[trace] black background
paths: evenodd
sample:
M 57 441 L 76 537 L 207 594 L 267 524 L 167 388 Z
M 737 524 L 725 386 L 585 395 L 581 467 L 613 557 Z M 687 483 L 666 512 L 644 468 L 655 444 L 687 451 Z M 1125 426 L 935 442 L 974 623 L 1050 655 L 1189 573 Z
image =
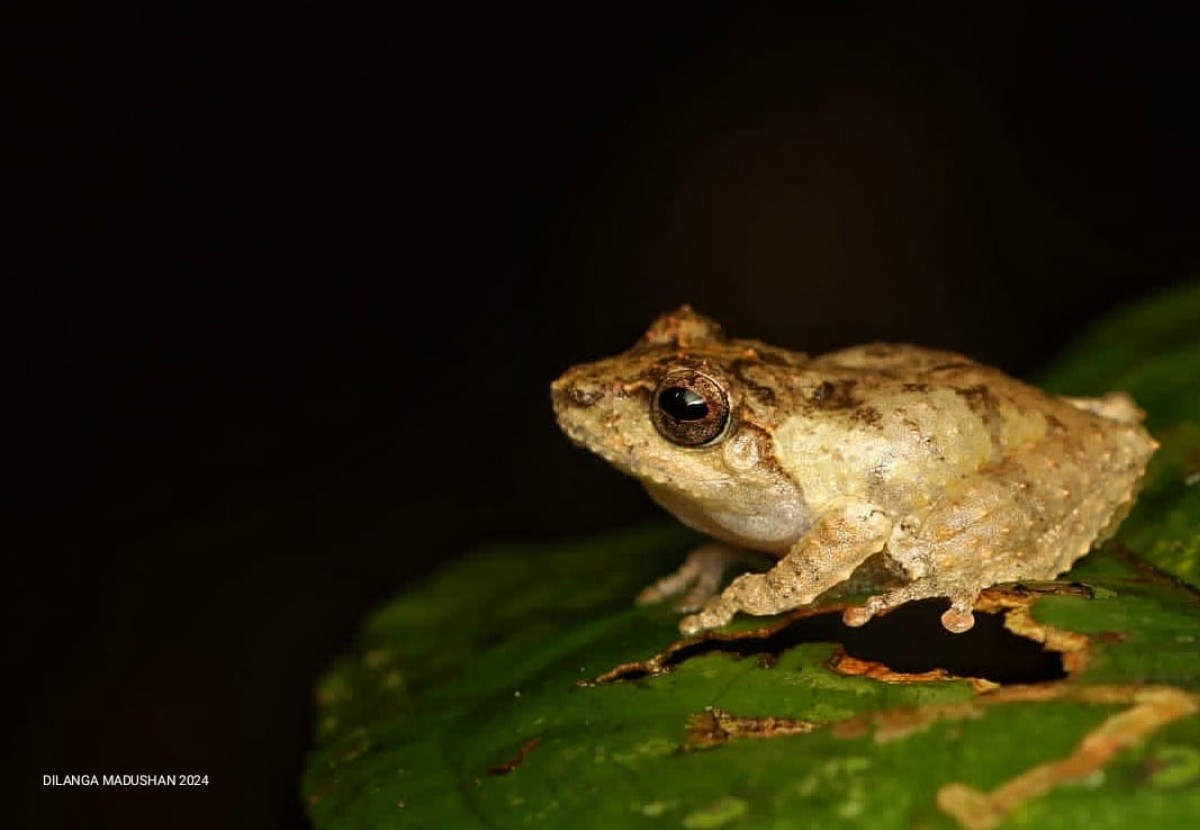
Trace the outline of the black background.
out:
M 79 6 L 42 5 L 12 26 L 4 139 L 4 330 L 8 355 L 6 496 L 5 687 L 16 698 L 5 733 L 17 773 L 6 778 L 5 819 L 23 827 L 294 827 L 303 821 L 297 783 L 310 737 L 310 686 L 368 609 L 438 564 L 488 540 L 564 538 L 657 516 L 636 486 L 568 445 L 550 419 L 547 383 L 568 364 L 627 348 L 654 315 L 687 300 L 737 333 L 812 352 L 876 338 L 954 347 L 1019 374 L 1035 374 L 1089 319 L 1198 270 L 1197 71 L 1193 21 L 1146 11 L 1009 3 L 972 6 L 838 4 L 427 10 L 386 3 L 141 4 L 118 1 Z M 43 774 L 205 772 L 204 791 L 43 788 Z

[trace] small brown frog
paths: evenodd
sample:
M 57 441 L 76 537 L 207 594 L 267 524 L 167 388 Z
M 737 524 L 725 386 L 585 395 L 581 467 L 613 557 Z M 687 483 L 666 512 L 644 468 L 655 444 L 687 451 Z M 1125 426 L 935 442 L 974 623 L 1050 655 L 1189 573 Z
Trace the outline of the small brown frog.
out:
M 685 306 L 659 318 L 630 350 L 611 358 L 571 368 L 552 384 L 558 424 L 571 439 L 642 482 L 652 498 L 686 524 L 721 541 L 695 550 L 678 570 L 643 591 L 641 602 L 680 596 L 681 631 L 691 633 L 727 624 L 738 611 L 761 616 L 795 609 L 848 582 L 881 585 L 883 591 L 844 612 L 845 623 L 855 626 L 907 602 L 941 596 L 951 603 L 941 619 L 946 629 L 960 633 L 973 627 L 972 607 L 982 588 L 1007 581 L 1052 579 L 1113 532 L 1131 507 L 1155 442 L 1140 424 L 1142 414 L 1123 392 L 1083 400 L 1053 396 L 958 354 L 908 345 L 875 343 L 813 357 L 750 340 L 727 338 L 716 323 Z M 744 573 L 717 594 L 726 567 L 747 549 L 777 556 L 766 573 Z

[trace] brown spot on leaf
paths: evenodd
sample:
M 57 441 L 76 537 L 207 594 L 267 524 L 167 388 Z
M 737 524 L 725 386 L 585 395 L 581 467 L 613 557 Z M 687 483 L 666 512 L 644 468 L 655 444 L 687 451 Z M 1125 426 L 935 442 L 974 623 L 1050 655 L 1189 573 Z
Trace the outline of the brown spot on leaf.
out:
M 860 676 L 887 683 L 918 683 L 941 682 L 961 679 L 965 679 L 977 693 L 995 688 L 1000 684 L 981 678 L 960 678 L 944 669 L 937 668 L 922 672 L 898 672 L 883 663 L 856 658 L 839 651 L 830 659 L 828 666 L 833 672 L 846 676 Z
M 964 830 L 990 830 L 1004 822 L 1013 811 L 1028 801 L 1041 796 L 1066 783 L 1080 780 L 1103 768 L 1116 753 L 1136 743 L 1165 725 L 1200 710 L 1196 696 L 1173 687 L 1114 686 L 1110 687 L 1075 687 L 1059 683 L 1060 696 L 1103 703 L 1121 702 L 1134 704 L 1129 708 L 1111 716 L 1083 737 L 1068 756 L 1031 767 L 989 791 L 978 790 L 958 781 L 942 785 L 937 794 L 937 803 L 940 809 L 955 819 Z
M 528 754 L 540 744 L 542 738 L 536 737 L 525 742 L 518 750 L 514 757 L 500 765 L 489 767 L 487 773 L 494 776 L 508 774 L 517 768 L 524 760 Z
M 327 797 L 334 790 L 334 783 L 332 779 L 326 779 L 316 790 L 309 794 L 307 801 L 309 807 L 315 806 Z
M 927 729 L 935 723 L 948 720 L 960 720 L 978 717 L 981 711 L 972 703 L 959 703 L 921 707 L 888 709 L 872 712 L 835 723 L 831 727 L 831 733 L 836 737 L 844 739 L 857 739 L 872 733 L 876 743 L 884 743 L 904 738 Z
M 738 716 L 717 707 L 708 707 L 703 711 L 694 713 L 688 718 L 686 738 L 681 748 L 685 752 L 716 747 L 734 739 L 768 739 L 811 732 L 818 726 L 810 721 L 792 718 L 768 716 Z
M 1122 642 L 1126 634 L 1108 630 L 1092 637 L 1037 621 L 1030 610 L 1039 597 L 1051 594 L 1092 598 L 1094 590 L 1080 583 L 1045 582 L 996 586 L 983 592 L 974 607 L 978 620 L 997 619 L 1009 635 L 1055 655 L 1061 670 L 1051 682 L 1015 682 L 1008 686 L 977 678 L 970 681 L 976 695 L 969 701 L 877 710 L 825 725 L 790 717 L 736 715 L 713 707 L 689 716 L 684 751 L 717 747 L 736 738 L 764 739 L 802 734 L 823 728 L 842 740 L 869 738 L 880 743 L 903 739 L 936 724 L 984 717 L 988 706 L 1066 700 L 1105 706 L 1128 705 L 1085 735 L 1067 756 L 1031 767 L 988 791 L 980 790 L 962 782 L 948 782 L 937 791 L 937 806 L 966 830 L 991 830 L 1004 822 L 1014 810 L 1066 783 L 1081 780 L 1103 768 L 1119 752 L 1178 719 L 1200 712 L 1200 696 L 1171 686 L 1123 685 L 1083 685 L 1073 681 L 1091 661 L 1093 642 Z M 730 633 L 709 632 L 702 636 L 678 641 L 648 660 L 623 664 L 598 677 L 591 684 L 633 679 L 664 673 L 690 657 L 722 650 L 736 654 L 771 653 L 805 640 L 796 630 L 809 625 L 809 633 L 825 640 L 829 618 L 838 618 L 845 605 L 803 610 L 759 628 Z M 882 661 L 853 654 L 843 638 L 844 649 L 828 663 L 832 671 L 888 683 L 945 682 L 960 676 L 942 667 L 899 671 L 892 656 Z M 935 626 L 909 620 L 905 624 L 907 638 L 920 640 L 922 649 L 933 648 L 929 639 Z M 867 624 L 860 631 L 907 613 L 929 613 L 929 603 L 911 603 Z M 947 636 L 968 644 L 971 633 Z M 942 606 L 936 602 L 930 607 L 935 616 Z M 913 638 L 923 628 L 931 633 Z

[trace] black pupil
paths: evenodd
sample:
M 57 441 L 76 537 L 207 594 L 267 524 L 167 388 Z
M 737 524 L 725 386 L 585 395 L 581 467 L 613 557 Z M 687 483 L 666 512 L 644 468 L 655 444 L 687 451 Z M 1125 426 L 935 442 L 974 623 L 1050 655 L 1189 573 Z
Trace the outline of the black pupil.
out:
M 662 392 L 659 397 L 659 405 L 662 410 L 675 419 L 682 421 L 692 421 L 704 419 L 708 414 L 709 408 L 703 397 L 698 394 L 693 390 L 681 387 L 670 387 Z

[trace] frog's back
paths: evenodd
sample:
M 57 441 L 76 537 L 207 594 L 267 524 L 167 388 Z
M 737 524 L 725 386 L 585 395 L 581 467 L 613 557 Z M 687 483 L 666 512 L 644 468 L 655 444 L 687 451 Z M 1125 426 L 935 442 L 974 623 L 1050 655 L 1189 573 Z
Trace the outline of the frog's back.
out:
M 1134 485 L 1155 445 L 1139 424 L 1137 410 L 1126 397 L 1118 395 L 1102 399 L 1068 399 L 1056 397 L 956 353 L 901 344 L 870 344 L 823 355 L 806 364 L 804 385 L 811 390 L 805 406 L 779 428 L 779 458 L 806 487 L 810 498 L 818 502 L 843 496 L 866 497 L 902 512 L 936 499 L 938 494 L 955 483 L 1018 457 L 1074 468 L 1083 479 L 1090 473 L 1128 478 L 1126 490 Z
M 841 367 L 882 374 L 912 375 L 938 368 L 977 366 L 982 365 L 959 353 L 909 344 L 877 342 L 847 348 L 815 357 L 808 364 L 813 367 Z
M 1062 436 L 1068 436 L 1081 452 L 1089 452 L 1109 443 L 1130 446 L 1136 453 L 1147 454 L 1155 444 L 1141 426 L 1142 414 L 1128 396 L 1117 391 L 1098 398 L 1071 398 L 1055 396 L 958 353 L 903 344 L 875 343 L 821 355 L 806 367 L 843 385 L 842 401 L 847 411 L 835 415 L 863 425 L 906 425 L 912 434 L 896 436 L 934 447 L 937 456 L 953 456 L 965 437 L 979 429 L 989 437 L 987 445 L 968 452 L 980 465 L 999 460 L 1015 451 L 1025 451 L 1047 441 L 1058 445 Z M 930 424 L 929 411 L 939 411 L 942 416 Z

